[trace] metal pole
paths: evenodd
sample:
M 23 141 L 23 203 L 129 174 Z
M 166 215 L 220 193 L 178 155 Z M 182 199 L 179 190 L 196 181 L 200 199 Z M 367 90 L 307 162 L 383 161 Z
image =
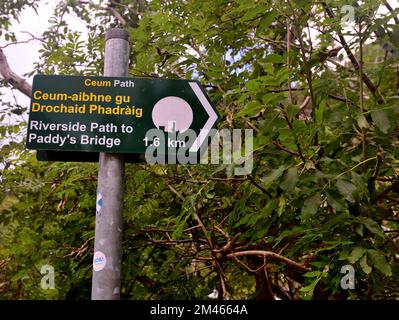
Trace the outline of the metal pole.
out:
M 92 285 L 92 300 L 116 300 L 120 298 L 121 262 L 122 248 L 122 217 L 124 185 L 124 159 L 123 154 L 100 153 L 96 208 L 96 219 L 94 251 Z M 122 77 L 128 75 L 129 47 L 129 34 L 125 31 L 118 28 L 110 29 L 106 34 L 104 72 L 104 76 Z

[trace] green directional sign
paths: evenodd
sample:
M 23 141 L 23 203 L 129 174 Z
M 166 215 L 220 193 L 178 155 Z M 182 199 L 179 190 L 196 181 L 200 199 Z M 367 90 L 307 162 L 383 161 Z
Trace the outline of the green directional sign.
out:
M 197 153 L 206 142 L 209 131 L 215 126 L 218 116 L 206 93 L 197 81 L 148 78 L 100 77 L 41 75 L 35 75 L 33 85 L 27 135 L 27 147 L 31 149 L 80 152 L 145 153 L 148 147 L 163 143 L 173 147 L 185 147 L 192 153 Z M 146 135 L 152 129 L 157 129 L 162 132 L 179 134 L 189 131 L 195 134 L 195 138 L 182 141 L 170 139 L 160 140 Z

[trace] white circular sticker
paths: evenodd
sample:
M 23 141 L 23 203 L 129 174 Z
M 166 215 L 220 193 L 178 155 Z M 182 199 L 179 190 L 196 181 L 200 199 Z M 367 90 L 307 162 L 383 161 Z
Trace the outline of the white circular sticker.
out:
M 93 267 L 94 271 L 100 271 L 105 268 L 106 263 L 106 259 L 105 254 L 100 251 L 96 251 L 98 252 L 95 252 L 93 260 Z
M 179 97 L 172 96 L 168 96 L 160 100 L 154 105 L 152 113 L 152 118 L 153 122 L 159 130 L 162 126 L 165 132 L 178 132 L 182 133 L 191 127 L 193 119 L 193 112 L 189 104 L 183 99 Z

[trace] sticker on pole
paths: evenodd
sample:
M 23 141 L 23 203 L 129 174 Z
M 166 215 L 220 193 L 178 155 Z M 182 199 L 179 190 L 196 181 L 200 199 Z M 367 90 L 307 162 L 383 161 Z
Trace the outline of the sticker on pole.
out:
M 103 204 L 103 201 L 101 193 L 97 193 L 96 206 L 96 214 L 99 215 Z
M 106 264 L 106 259 L 105 254 L 100 251 L 96 251 L 98 252 L 95 252 L 93 260 L 93 267 L 94 271 L 99 271 L 103 270 Z

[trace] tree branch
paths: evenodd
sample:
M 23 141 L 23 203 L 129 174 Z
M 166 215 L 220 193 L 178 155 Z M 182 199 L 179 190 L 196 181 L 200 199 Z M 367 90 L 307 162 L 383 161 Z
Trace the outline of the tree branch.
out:
M 193 209 L 193 213 L 194 217 L 197 222 L 199 227 L 202 231 L 210 248 L 211 253 L 213 257 L 213 260 L 219 276 L 222 289 L 222 297 L 225 298 L 227 293 L 226 281 L 225 277 L 224 272 L 217 258 L 217 253 L 213 251 L 215 250 L 212 240 L 209 238 L 207 229 L 206 228 L 196 211 L 194 207 Z M 183 201 L 184 201 L 184 199 L 183 195 L 176 190 L 173 186 L 168 183 L 167 184 L 168 188 L 174 193 Z
M 250 182 L 256 187 L 264 193 L 271 199 L 274 197 L 264 188 L 256 182 L 254 178 L 250 175 L 247 176 L 247 177 Z
M 275 141 L 272 141 L 272 144 L 279 149 L 291 155 L 295 156 L 299 156 L 299 153 L 286 147 L 279 143 Z
M 378 103 L 379 104 L 385 104 L 385 100 L 384 98 L 379 91 L 370 78 L 364 73 L 362 73 L 362 79 Z M 339 39 L 341 44 L 345 50 L 353 66 L 358 73 L 360 69 L 360 65 L 357 59 L 352 52 L 342 33 L 338 32 Z M 335 15 L 331 8 L 324 2 L 321 3 L 324 7 L 326 11 L 328 16 L 333 19 Z
M 34 40 L 38 40 L 35 38 L 31 38 L 26 40 L 21 41 L 11 42 L 1 47 L 0 48 L 1 49 L 7 48 L 8 46 L 22 44 L 26 44 Z
M 249 250 L 247 251 L 234 252 L 226 255 L 227 258 L 231 258 L 243 256 L 255 256 L 268 257 L 275 260 L 282 262 L 291 267 L 302 272 L 308 272 L 312 270 L 296 262 L 278 254 L 270 251 L 254 250 Z
M 383 2 L 383 3 L 390 12 L 391 13 L 393 14 L 394 13 L 394 9 L 392 7 L 386 0 L 381 1 Z M 394 20 L 397 25 L 399 25 L 399 20 L 397 16 L 394 16 Z
M 0 75 L 4 78 L 5 82 L 13 86 L 13 87 L 29 97 L 31 97 L 32 90 L 32 86 L 28 83 L 27 83 L 25 79 L 22 78 L 11 70 L 6 57 L 4 54 L 2 49 L 0 49 Z
M 111 7 L 107 7 L 105 10 L 109 11 L 114 17 L 122 26 L 126 25 L 126 21 L 121 15 L 118 11 Z
M 383 199 L 392 191 L 397 191 L 395 192 L 399 193 L 399 181 L 397 181 L 394 183 L 386 189 L 381 193 L 375 197 L 374 201 L 378 201 Z

